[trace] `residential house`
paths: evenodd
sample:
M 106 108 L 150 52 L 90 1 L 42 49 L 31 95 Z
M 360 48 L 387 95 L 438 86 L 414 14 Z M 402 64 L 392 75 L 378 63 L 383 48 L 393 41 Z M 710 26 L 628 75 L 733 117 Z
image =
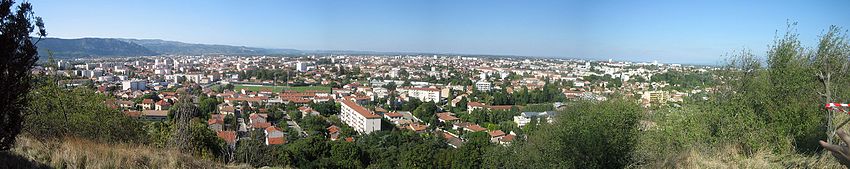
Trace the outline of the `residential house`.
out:
M 230 148 L 235 148 L 237 138 L 236 133 L 235 131 L 216 131 L 216 135 L 227 143 Z
M 265 132 L 266 136 L 265 143 L 266 145 L 270 145 L 285 144 L 286 142 L 284 134 L 280 129 L 274 126 L 270 126 L 265 129 Z
M 141 113 L 141 118 L 150 121 L 163 121 L 167 119 L 168 114 L 168 110 L 143 110 Z
M 209 120 L 208 121 L 208 128 L 209 128 L 214 131 L 222 131 L 224 127 L 224 115 L 220 114 L 212 114 Z
M 309 115 L 320 115 L 320 113 L 309 107 L 303 106 L 302 106 L 297 109 L 301 112 L 303 118 Z
M 331 141 L 335 141 L 339 139 L 341 128 L 335 125 L 331 125 L 331 126 L 327 128 L 329 136 L 329 138 Z
M 155 101 L 154 103 L 153 99 L 143 99 L 140 105 L 141 106 L 143 110 L 150 110 L 154 108 Z
M 456 117 L 455 117 L 453 113 L 447 112 L 443 112 L 445 113 L 438 113 L 436 114 L 438 118 L 439 122 L 447 124 L 455 122 L 460 119 Z
M 168 102 L 164 100 L 159 100 L 161 101 L 156 102 L 155 106 L 155 110 L 169 110 L 171 106 L 171 103 Z

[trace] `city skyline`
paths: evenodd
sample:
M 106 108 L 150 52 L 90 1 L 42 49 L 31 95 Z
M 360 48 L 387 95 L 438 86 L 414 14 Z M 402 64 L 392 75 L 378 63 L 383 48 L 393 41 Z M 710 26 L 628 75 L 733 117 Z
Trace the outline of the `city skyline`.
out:
M 64 1 L 36 1 L 34 11 L 45 20 L 50 37 L 67 38 L 92 37 L 162 39 L 192 43 L 217 44 L 272 48 L 288 48 L 304 50 L 339 50 L 508 55 L 608 60 L 651 61 L 656 60 L 671 63 L 704 64 L 717 64 L 723 61 L 722 55 L 743 49 L 750 49 L 757 55 L 763 55 L 775 36 L 784 32 L 787 22 L 798 22 L 797 29 L 804 46 L 815 45 L 818 37 L 831 25 L 849 27 L 850 16 L 843 15 L 841 9 L 850 6 L 848 2 L 736 2 L 732 1 L 690 2 L 659 1 L 641 2 L 609 2 L 545 1 L 524 2 L 492 1 L 468 1 L 462 2 L 440 1 L 410 1 L 400 2 L 378 1 L 341 2 L 319 1 L 302 2 L 290 1 L 256 1 L 244 4 L 200 1 L 183 2 L 153 1 L 110 2 L 105 1 L 70 2 Z

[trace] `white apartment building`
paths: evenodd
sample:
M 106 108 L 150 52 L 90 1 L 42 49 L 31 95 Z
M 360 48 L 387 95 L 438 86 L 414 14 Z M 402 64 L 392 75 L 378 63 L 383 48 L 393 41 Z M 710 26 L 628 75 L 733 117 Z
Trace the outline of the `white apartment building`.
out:
M 482 91 L 490 91 L 492 88 L 492 84 L 490 82 L 481 80 L 475 83 L 477 90 Z
M 142 80 L 128 80 L 122 82 L 122 89 L 125 90 L 146 90 L 146 82 Z
M 381 116 L 375 114 L 363 107 L 347 99 L 341 99 L 341 108 L 340 119 L 345 123 L 350 126 L 356 131 L 363 134 L 367 134 L 381 129 Z
M 555 116 L 556 112 L 548 111 L 546 112 L 523 112 L 518 116 L 514 116 L 514 121 L 517 125 L 519 127 L 523 127 L 529 123 L 534 119 L 538 119 L 538 122 L 543 122 L 552 123 L 555 119 L 550 117 Z
M 417 88 L 413 87 L 415 88 L 402 88 L 398 89 L 400 92 L 405 93 L 410 97 L 413 97 L 418 99 L 424 102 L 437 102 L 441 101 L 441 91 L 440 89 L 432 88 Z
M 296 64 L 296 70 L 301 72 L 305 72 L 308 71 L 308 67 L 306 62 L 304 62 L 298 61 Z

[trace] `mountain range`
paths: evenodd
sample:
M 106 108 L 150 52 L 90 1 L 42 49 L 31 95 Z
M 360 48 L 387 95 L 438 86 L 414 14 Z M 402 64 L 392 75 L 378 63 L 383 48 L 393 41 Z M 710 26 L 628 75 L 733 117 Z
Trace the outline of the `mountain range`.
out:
M 54 57 L 59 58 L 103 57 L 136 56 L 169 55 L 193 55 L 214 54 L 237 55 L 271 55 L 300 54 L 304 52 L 293 49 L 276 49 L 238 46 L 188 43 L 155 39 L 136 39 L 114 38 L 88 38 L 72 39 L 50 38 L 43 38 L 37 44 L 40 57 L 46 57 L 49 53 L 48 51 L 52 52 Z
M 349 50 L 308 50 L 286 49 L 264 48 L 226 45 L 189 43 L 156 39 L 103 38 L 86 38 L 72 39 L 52 38 L 32 39 L 38 41 L 37 45 L 40 57 L 46 58 L 51 52 L 56 59 L 72 59 L 90 57 L 114 57 L 137 56 L 174 55 L 215 55 L 219 54 L 228 55 L 281 55 L 326 54 L 365 55 L 460 55 L 482 57 L 501 57 L 524 58 L 526 56 L 500 55 L 479 55 L 425 52 L 387 52 L 371 51 Z

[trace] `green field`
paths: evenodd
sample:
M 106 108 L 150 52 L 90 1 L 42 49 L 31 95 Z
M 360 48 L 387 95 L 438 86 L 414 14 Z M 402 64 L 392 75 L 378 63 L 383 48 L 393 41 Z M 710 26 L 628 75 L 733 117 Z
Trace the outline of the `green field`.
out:
M 296 87 L 280 86 L 264 86 L 244 85 L 234 85 L 234 91 L 240 91 L 244 89 L 251 91 L 259 91 L 263 89 L 272 89 L 272 92 L 279 93 L 277 92 L 288 91 L 296 91 L 301 92 L 309 90 L 315 90 L 326 91 L 330 92 L 332 88 L 325 86 L 300 86 Z M 211 88 L 216 89 L 222 85 L 216 85 L 211 87 Z

